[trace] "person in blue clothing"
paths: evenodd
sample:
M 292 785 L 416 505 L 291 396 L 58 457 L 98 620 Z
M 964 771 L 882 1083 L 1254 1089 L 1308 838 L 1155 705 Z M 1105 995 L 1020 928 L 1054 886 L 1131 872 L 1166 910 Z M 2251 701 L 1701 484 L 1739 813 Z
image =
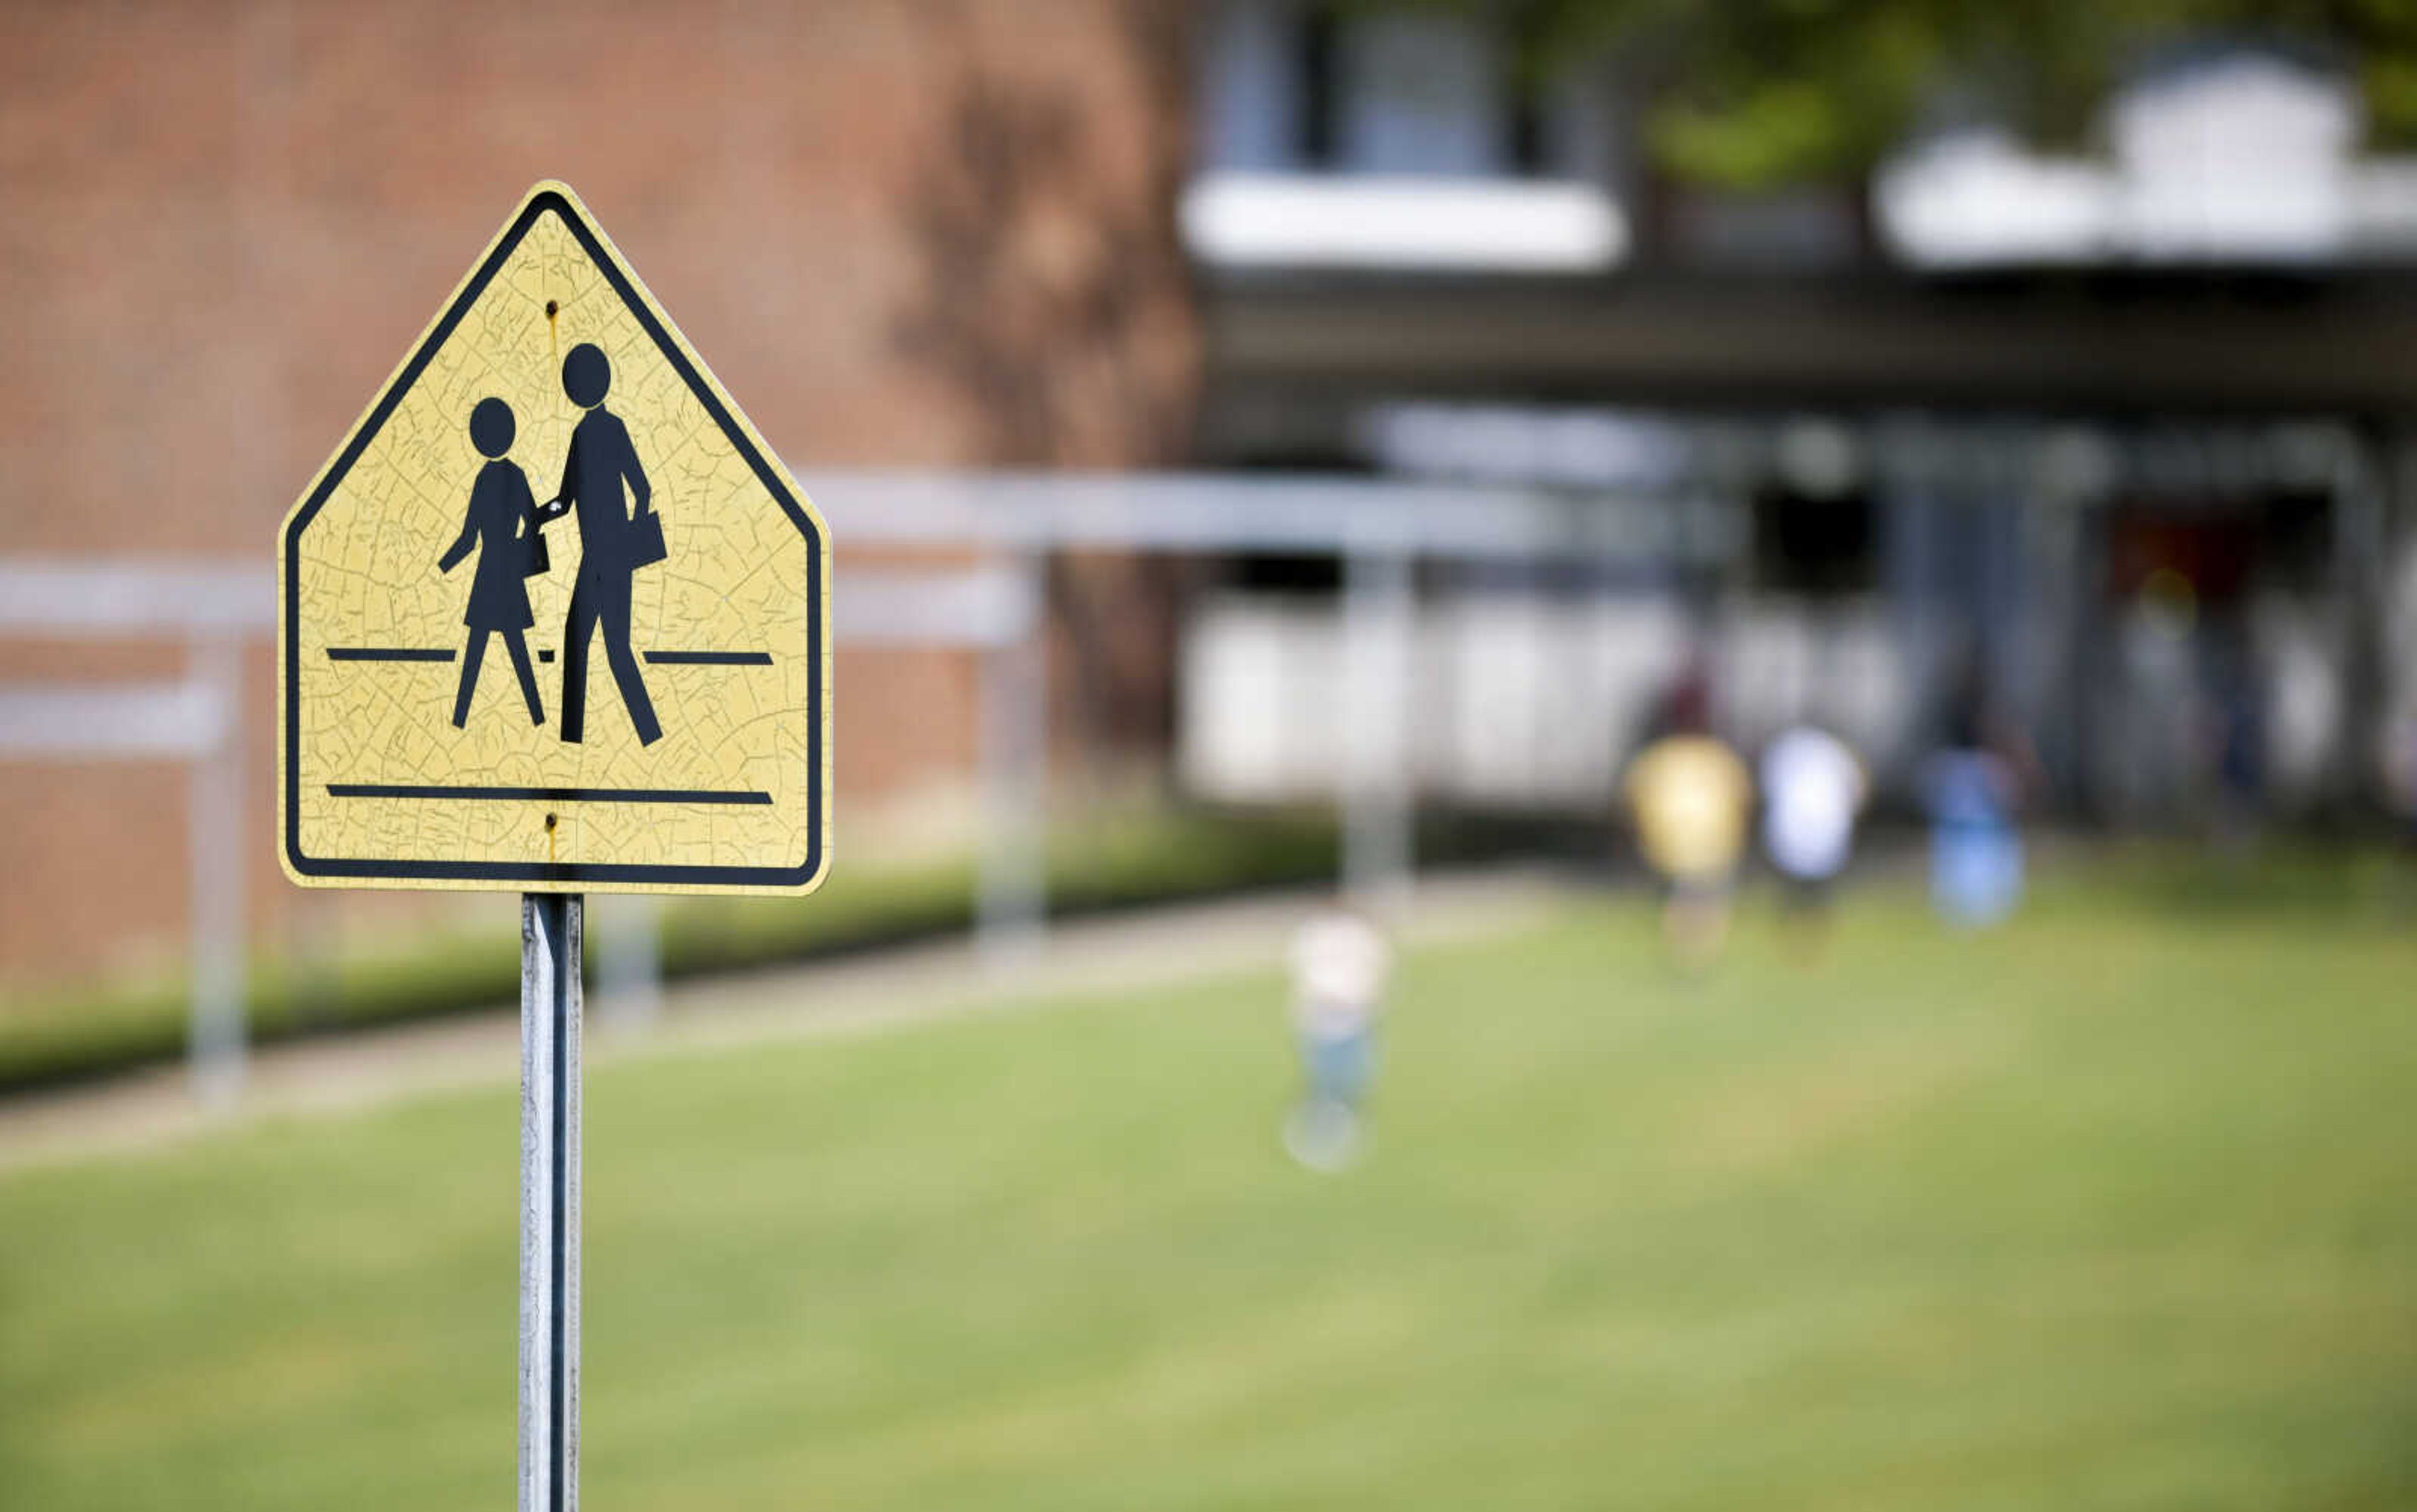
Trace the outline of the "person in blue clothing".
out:
M 502 399 L 489 396 L 474 407 L 468 426 L 473 444 L 486 461 L 474 481 L 462 532 L 438 561 L 439 572 L 448 573 L 476 548 L 479 555 L 464 620 L 469 630 L 452 717 L 455 727 L 464 727 L 488 639 L 498 633 L 504 637 L 532 723 L 545 722 L 524 632 L 535 623 L 524 579 L 541 567 L 540 525 L 531 489 L 522 469 L 507 458 L 515 435 L 515 418 Z
M 2010 914 L 2021 900 L 2025 869 L 2023 844 L 2015 817 L 2028 752 L 1997 727 L 1978 680 L 1973 678 L 1959 694 L 1952 710 L 1946 744 L 1930 759 L 1924 786 L 1932 821 L 1932 885 L 1934 905 L 1949 922 L 1972 928 L 1996 924 Z
M 631 643 L 633 574 L 640 568 L 664 558 L 661 523 L 652 512 L 652 489 L 623 421 L 602 405 L 612 380 L 606 353 L 593 344 L 582 343 L 567 355 L 562 372 L 565 393 L 585 412 L 573 429 L 557 496 L 540 511 L 547 520 L 576 510 L 583 556 L 569 609 L 563 655 L 564 680 L 560 732 L 563 741 L 578 744 L 584 741 L 588 644 L 600 631 L 612 674 L 642 743 L 652 744 L 662 733 Z M 634 504 L 634 513 L 624 503 L 624 484 Z

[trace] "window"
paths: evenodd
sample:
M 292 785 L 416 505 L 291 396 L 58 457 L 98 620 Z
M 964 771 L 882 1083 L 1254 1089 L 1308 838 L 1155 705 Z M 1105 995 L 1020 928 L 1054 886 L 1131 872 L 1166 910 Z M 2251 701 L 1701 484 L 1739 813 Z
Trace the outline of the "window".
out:
M 1832 497 L 1816 497 L 1787 487 L 1770 487 L 1756 495 L 1753 512 L 1754 575 L 1756 586 L 1769 590 L 1825 596 L 1849 594 L 1871 589 L 1877 582 L 1875 512 L 1869 496 L 1857 491 Z
M 1200 161 L 1180 210 L 1186 247 L 1205 264 L 1223 268 L 1570 275 L 1605 271 L 1625 255 L 1628 225 L 1609 187 L 1612 117 L 1597 76 L 1580 69 L 1532 98 L 1516 86 L 1504 31 L 1487 15 L 1437 8 L 1386 8 L 1300 0 L 1226 0 L 1209 18 L 1199 92 Z
M 1383 9 L 1291 0 L 1231 0 L 1218 8 L 1207 35 L 1201 96 L 1204 167 L 1217 170 L 1316 172 L 1437 177 L 1558 176 L 1599 179 L 1607 172 L 1609 115 L 1598 79 L 1579 69 L 1542 93 L 1515 87 L 1505 30 L 1486 16 L 1445 8 Z

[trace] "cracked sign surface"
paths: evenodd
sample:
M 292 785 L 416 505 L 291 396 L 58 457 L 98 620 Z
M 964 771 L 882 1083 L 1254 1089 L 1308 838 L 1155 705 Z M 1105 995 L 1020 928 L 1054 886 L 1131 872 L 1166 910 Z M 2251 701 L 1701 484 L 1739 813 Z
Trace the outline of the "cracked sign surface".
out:
M 280 546 L 280 851 L 287 873 L 301 885 L 576 891 L 795 893 L 813 889 L 827 869 L 829 766 L 828 538 L 809 502 L 569 189 L 548 182 L 531 191 L 286 519 Z

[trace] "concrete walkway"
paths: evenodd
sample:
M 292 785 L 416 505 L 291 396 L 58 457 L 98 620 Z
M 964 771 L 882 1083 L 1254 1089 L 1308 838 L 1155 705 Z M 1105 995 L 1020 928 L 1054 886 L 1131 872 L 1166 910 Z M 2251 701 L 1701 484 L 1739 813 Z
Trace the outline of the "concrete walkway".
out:
M 870 1033 L 972 1013 L 1014 1011 L 1078 998 L 1130 992 L 1257 968 L 1280 969 L 1290 932 L 1321 894 L 1308 891 L 1181 906 L 1060 924 L 1014 960 L 985 960 L 963 939 L 674 985 L 651 1020 L 631 1024 L 610 1000 L 589 1000 L 586 1056 L 594 1064 L 653 1055 L 711 1052 L 780 1040 Z M 243 1097 L 234 1110 L 210 1114 L 196 1105 L 183 1066 L 156 1067 L 91 1086 L 32 1093 L 0 1101 L 0 1171 L 164 1145 L 267 1120 L 333 1116 L 447 1089 L 512 1082 L 518 1076 L 519 1032 L 516 1008 L 501 1005 L 471 1015 L 261 1048 L 251 1057 Z M 1520 870 L 1422 877 L 1395 933 L 1403 944 L 1491 938 L 1538 920 L 1567 892 L 1546 873 Z

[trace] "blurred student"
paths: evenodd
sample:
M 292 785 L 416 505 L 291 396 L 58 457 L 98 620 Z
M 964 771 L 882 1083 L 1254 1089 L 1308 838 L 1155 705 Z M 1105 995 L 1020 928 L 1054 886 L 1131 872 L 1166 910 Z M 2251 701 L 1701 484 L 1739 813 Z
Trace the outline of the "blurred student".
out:
M 1765 848 L 1785 886 L 1791 913 L 1803 923 L 1817 925 L 1826 920 L 1831 889 L 1849 860 L 1856 818 L 1868 788 L 1862 769 L 1847 743 L 1825 730 L 1807 723 L 1786 729 L 1764 750 L 1760 771 Z
M 1391 967 L 1391 951 L 1382 934 L 1362 915 L 1338 900 L 1322 908 L 1300 926 L 1292 944 L 1293 1010 L 1304 1076 L 1303 1098 L 1287 1121 L 1284 1137 L 1288 1150 L 1302 1166 L 1324 1171 L 1338 1170 L 1349 1162 L 1361 1144 L 1363 1105 L 1375 1066 L 1375 1029 Z
M 1660 735 L 1632 764 L 1622 788 L 1635 825 L 1640 849 L 1664 886 L 1663 929 L 1674 960 L 1690 967 L 1707 964 L 1724 940 L 1753 797 L 1753 779 L 1739 756 L 1710 731 L 1709 693 L 1700 678 L 1690 675 L 1669 695 Z
M 2015 817 L 2025 762 L 2023 749 L 1999 728 L 1977 680 L 1970 680 L 1953 706 L 1946 742 L 1929 762 L 1924 787 L 1932 820 L 1932 886 L 1934 905 L 1948 922 L 1969 927 L 1986 926 L 2005 919 L 2020 902 L 2024 885 L 2024 852 Z

